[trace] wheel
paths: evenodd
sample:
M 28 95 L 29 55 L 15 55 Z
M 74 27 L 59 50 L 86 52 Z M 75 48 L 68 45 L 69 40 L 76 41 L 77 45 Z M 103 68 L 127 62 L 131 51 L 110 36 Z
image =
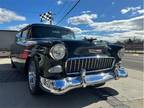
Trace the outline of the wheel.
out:
M 11 68 L 16 68 L 15 64 L 14 63 L 11 58 L 10 56 L 11 64 Z
M 40 84 L 39 86 L 40 83 L 40 78 L 39 73 L 38 69 L 39 71 L 37 63 L 35 59 L 30 59 L 28 66 L 28 86 L 29 90 L 32 95 L 37 95 L 41 93 Z

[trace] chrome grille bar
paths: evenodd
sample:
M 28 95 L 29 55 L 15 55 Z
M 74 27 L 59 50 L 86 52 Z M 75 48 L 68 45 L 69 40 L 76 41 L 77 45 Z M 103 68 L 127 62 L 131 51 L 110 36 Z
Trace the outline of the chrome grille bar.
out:
M 80 69 L 80 58 L 78 61 L 78 67 L 77 65 L 79 71 Z
M 94 56 L 90 57 L 80 57 L 70 58 L 66 61 L 65 66 L 65 70 L 67 73 L 68 74 L 73 74 L 78 73 L 82 70 L 80 69 L 86 69 L 87 72 L 96 71 L 94 72 L 105 70 L 112 69 L 114 65 L 115 61 L 114 57 L 103 56 L 97 57 L 98 56 Z

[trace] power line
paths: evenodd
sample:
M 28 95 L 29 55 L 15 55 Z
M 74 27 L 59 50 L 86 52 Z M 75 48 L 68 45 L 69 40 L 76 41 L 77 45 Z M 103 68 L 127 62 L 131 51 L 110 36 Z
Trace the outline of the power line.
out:
M 80 1 L 81 0 L 78 0 L 68 12 L 60 19 L 62 20 L 59 20 L 59 21 L 56 25 L 60 24 L 69 13 L 77 6 Z
M 66 3 L 64 3 L 57 13 L 58 13 L 56 16 L 60 15 L 66 6 L 66 5 L 68 2 L 67 0 Z
M 66 12 L 69 8 L 70 7 L 72 6 L 71 2 L 70 5 L 68 1 L 66 1 L 66 2 L 61 9 L 57 12 L 59 14 L 57 14 L 55 19 L 56 19 L 61 16 L 62 16 L 62 12 L 64 14 L 65 12 L 66 14 Z M 69 5 L 66 5 L 67 4 Z

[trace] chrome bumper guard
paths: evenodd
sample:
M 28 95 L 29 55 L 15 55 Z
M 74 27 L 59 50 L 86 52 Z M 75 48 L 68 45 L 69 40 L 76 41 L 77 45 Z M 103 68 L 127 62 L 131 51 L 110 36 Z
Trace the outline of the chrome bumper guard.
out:
M 61 94 L 66 93 L 66 92 L 75 88 L 86 87 L 86 86 L 98 84 L 106 82 L 113 79 L 117 79 L 123 77 L 127 77 L 128 75 L 128 73 L 123 69 L 125 68 L 120 68 L 118 69 L 114 72 L 111 71 L 111 72 L 104 73 L 100 73 L 92 75 L 86 75 L 86 71 L 82 69 L 81 76 L 71 77 L 67 77 L 62 79 L 56 80 L 52 80 L 41 77 L 40 78 L 40 85 L 42 89 L 48 92 L 56 94 Z

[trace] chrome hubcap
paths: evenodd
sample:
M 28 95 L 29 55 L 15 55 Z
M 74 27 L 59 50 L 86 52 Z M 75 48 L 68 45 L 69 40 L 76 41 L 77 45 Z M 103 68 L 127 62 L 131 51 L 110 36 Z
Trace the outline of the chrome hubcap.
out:
M 34 63 L 32 61 L 29 66 L 28 75 L 29 85 L 31 90 L 33 90 L 35 86 L 36 82 L 36 73 L 35 69 L 36 71 Z

